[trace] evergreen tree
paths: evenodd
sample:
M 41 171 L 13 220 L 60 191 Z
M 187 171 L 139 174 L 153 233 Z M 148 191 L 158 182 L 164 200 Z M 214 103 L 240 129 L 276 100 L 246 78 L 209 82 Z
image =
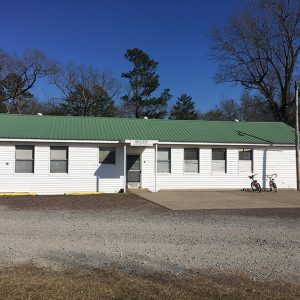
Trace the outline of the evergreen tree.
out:
M 128 49 L 125 55 L 125 57 L 129 62 L 133 64 L 133 69 L 126 73 L 122 73 L 122 77 L 129 80 L 129 89 L 127 95 L 122 96 L 122 100 L 125 108 L 129 115 L 132 115 L 136 118 L 138 118 L 146 116 L 150 118 L 163 118 L 167 113 L 167 104 L 171 97 L 169 89 L 164 89 L 159 98 L 152 95 L 160 87 L 159 76 L 157 73 L 158 62 L 151 59 L 146 53 L 139 49 L 135 48 L 133 49 Z
M 180 120 L 193 120 L 197 119 L 197 113 L 195 108 L 195 104 L 192 99 L 192 97 L 187 95 L 188 94 L 183 94 L 179 97 L 178 97 L 176 102 L 171 111 L 169 119 Z

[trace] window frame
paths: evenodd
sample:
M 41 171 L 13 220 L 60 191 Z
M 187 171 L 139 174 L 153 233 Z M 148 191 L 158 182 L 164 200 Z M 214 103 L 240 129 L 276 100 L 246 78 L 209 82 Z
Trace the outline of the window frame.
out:
M 184 174 L 199 174 L 200 172 L 200 150 L 199 148 L 191 147 L 186 147 L 185 149 L 184 147 L 183 164 L 183 170 Z M 185 158 L 185 150 L 195 150 L 197 154 L 197 171 L 187 171 L 186 168 L 186 162 L 189 161 L 194 161 L 196 160 L 186 159 Z
M 211 148 L 212 152 L 211 161 L 211 173 L 214 175 L 218 175 L 227 174 L 227 165 L 228 157 L 227 153 L 228 149 L 226 148 L 220 147 L 218 148 Z M 213 161 L 224 161 L 225 163 L 224 168 L 224 172 L 217 172 L 213 170 Z M 213 154 L 214 150 L 226 150 L 222 152 L 226 153 L 225 154 L 225 159 L 213 159 Z
M 117 148 L 114 146 L 100 146 L 98 149 L 98 163 L 102 165 L 116 165 L 117 155 Z M 101 161 L 100 160 L 101 156 L 100 158 L 100 153 L 101 149 L 109 149 L 113 149 L 114 155 L 114 162 L 105 162 L 105 160 Z M 110 151 L 112 150 L 108 150 Z
M 254 171 L 254 163 L 253 159 L 254 155 L 254 149 L 252 148 L 239 148 L 238 151 L 238 162 L 239 170 L 239 174 L 242 173 L 248 173 L 246 172 L 242 172 L 240 169 L 240 161 L 251 161 L 251 171 L 250 169 L 249 173 L 253 173 Z M 245 150 L 247 151 L 251 151 L 251 159 L 240 159 L 240 154 L 241 152 L 245 152 Z
M 35 168 L 35 146 L 33 145 L 15 145 L 15 174 L 34 174 Z M 32 172 L 18 172 L 17 169 L 17 162 L 20 161 L 28 161 L 32 162 Z M 32 159 L 17 159 L 17 150 L 18 148 L 21 149 L 31 148 L 32 150 Z
M 68 174 L 69 172 L 69 146 L 50 146 L 50 160 L 49 158 L 50 163 L 49 168 L 49 172 L 51 175 Z M 66 149 L 66 159 L 51 159 L 51 150 L 55 148 L 62 148 Z M 66 162 L 66 172 L 52 172 L 51 169 L 51 163 L 52 161 L 56 162 L 58 161 L 62 161 Z
M 172 166 L 171 157 L 172 157 L 171 152 L 171 147 L 158 147 L 157 150 L 157 174 L 171 174 L 172 172 L 172 168 L 171 170 Z M 167 160 L 159 160 L 158 158 L 158 154 L 159 150 L 163 150 L 161 149 L 167 149 L 168 151 L 168 155 L 169 159 Z M 159 172 L 158 169 L 159 162 L 168 162 L 169 166 L 169 172 Z

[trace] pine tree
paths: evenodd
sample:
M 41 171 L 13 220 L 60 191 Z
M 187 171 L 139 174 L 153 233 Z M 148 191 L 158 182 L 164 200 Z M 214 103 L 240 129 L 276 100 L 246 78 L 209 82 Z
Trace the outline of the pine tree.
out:
M 195 104 L 192 99 L 192 97 L 187 95 L 188 94 L 183 94 L 179 97 L 178 97 L 176 102 L 171 111 L 169 119 L 180 120 L 192 120 L 197 119 L 197 113 L 195 108 Z
M 125 55 L 125 57 L 129 62 L 133 64 L 133 69 L 126 73 L 122 73 L 122 77 L 129 80 L 129 90 L 127 95 L 122 96 L 122 100 L 125 108 L 129 114 L 137 118 L 146 116 L 150 118 L 163 118 L 167 113 L 167 104 L 171 97 L 169 89 L 164 89 L 159 98 L 152 95 L 160 87 L 159 76 L 157 73 L 158 62 L 151 59 L 146 53 L 139 49 L 135 48 L 133 49 L 128 49 Z

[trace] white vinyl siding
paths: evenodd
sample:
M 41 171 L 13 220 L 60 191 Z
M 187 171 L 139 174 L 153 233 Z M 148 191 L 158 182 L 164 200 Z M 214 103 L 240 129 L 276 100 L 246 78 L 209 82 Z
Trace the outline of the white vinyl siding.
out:
M 227 154 L 227 150 L 224 148 L 213 148 L 212 151 L 212 174 L 222 174 L 227 172 L 226 167 Z
M 62 146 L 54 146 L 50 147 L 50 173 L 68 173 L 68 147 Z
M 116 164 L 99 164 L 99 148 L 108 146 L 104 144 L 91 145 L 83 143 L 70 143 L 68 149 L 68 173 L 50 174 L 50 146 L 59 146 L 59 144 L 37 142 L 34 146 L 34 174 L 15 174 L 15 145 L 10 142 L 0 142 L 0 192 L 31 192 L 39 194 L 63 194 L 69 192 L 93 192 L 118 193 L 124 186 L 124 145 L 109 145 L 116 148 Z M 212 146 L 199 146 L 199 173 L 184 173 L 184 148 L 192 147 L 185 145 L 167 145 L 166 148 L 171 148 L 171 173 L 155 173 L 155 147 L 133 147 L 127 146 L 127 153 L 138 150 L 141 155 L 141 183 L 143 187 L 155 192 L 155 174 L 157 190 L 176 189 L 219 189 L 223 190 L 230 189 L 240 189 L 250 187 L 250 181 L 247 174 L 239 174 L 239 151 L 242 147 L 235 147 L 228 145 L 226 153 L 227 167 L 227 173 L 212 174 Z M 279 189 L 290 188 L 296 189 L 295 149 L 291 147 L 283 147 L 271 146 L 260 147 L 253 145 L 253 168 L 262 187 L 268 187 L 268 183 L 263 175 L 277 173 L 276 183 Z
M 34 146 L 29 146 L 24 145 L 20 146 L 16 146 L 15 153 L 15 172 L 18 173 L 34 173 Z
M 198 173 L 199 171 L 199 149 L 197 148 L 185 148 L 184 151 L 184 172 L 187 173 Z
M 116 162 L 116 148 L 112 147 L 100 147 L 99 150 L 99 163 L 104 164 L 115 164 Z
M 239 152 L 239 172 L 240 174 L 243 173 L 249 174 L 253 172 L 253 150 L 251 149 L 240 149 Z
M 160 173 L 171 173 L 171 148 L 158 148 L 157 153 L 157 172 Z

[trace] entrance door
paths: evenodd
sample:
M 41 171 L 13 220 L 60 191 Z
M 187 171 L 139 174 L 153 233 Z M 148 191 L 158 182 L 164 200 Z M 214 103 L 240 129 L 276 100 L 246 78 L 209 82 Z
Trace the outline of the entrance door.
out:
M 140 177 L 141 173 L 140 162 L 140 155 L 129 155 L 131 154 L 127 155 L 127 183 L 128 187 L 133 187 L 137 188 L 140 187 Z

